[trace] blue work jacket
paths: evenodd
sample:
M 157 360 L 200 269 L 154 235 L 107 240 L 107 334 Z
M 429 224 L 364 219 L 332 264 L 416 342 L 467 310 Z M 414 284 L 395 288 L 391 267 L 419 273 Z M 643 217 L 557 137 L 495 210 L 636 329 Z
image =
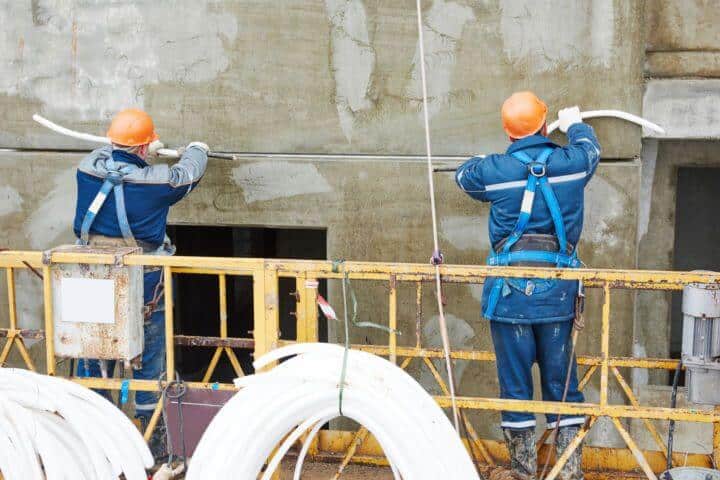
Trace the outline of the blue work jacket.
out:
M 559 203 L 568 242 L 575 247 L 580 239 L 583 225 L 584 199 L 584 189 L 595 172 L 600 159 L 600 147 L 593 129 L 587 124 L 579 123 L 571 126 L 567 133 L 569 143 L 562 148 L 544 136 L 534 135 L 513 142 L 504 154 L 492 154 L 483 158 L 475 157 L 464 163 L 456 172 L 456 181 L 460 188 L 473 198 L 491 204 L 488 229 L 491 244 L 494 248 L 512 232 L 517 222 L 528 175 L 528 167 L 515 157 L 511 156 L 512 152 L 522 151 L 534 159 L 547 147 L 555 149 L 547 160 L 546 174 Z M 529 295 L 516 289 L 507 290 L 500 299 L 494 313 L 488 316 L 491 321 L 525 324 L 557 322 L 574 318 L 574 309 L 578 286 L 576 281 L 556 281 L 553 287 L 546 291 Z M 542 195 L 535 195 L 531 217 L 525 234 L 556 234 L 550 212 Z M 483 312 L 487 304 L 492 282 L 486 281 L 483 290 Z
M 123 186 L 127 216 L 134 238 L 152 248 L 158 248 L 163 244 L 166 232 L 167 217 L 170 207 L 187 195 L 199 182 L 205 171 L 207 163 L 207 155 L 201 148 L 193 147 L 187 149 L 180 160 L 175 165 L 159 164 L 150 165 L 139 157 L 120 150 L 114 150 L 109 146 L 95 150 L 82 160 L 77 172 L 77 199 L 74 229 L 76 236 L 80 237 L 81 226 L 87 210 L 95 198 L 107 175 L 106 162 L 110 156 L 118 163 L 134 165 L 139 167 L 124 177 Z M 104 204 L 97 214 L 90 230 L 91 234 L 122 238 L 122 233 L 118 223 L 114 193 L 110 192 Z
M 82 223 L 88 209 L 97 195 L 107 176 L 106 162 L 111 157 L 118 165 L 133 165 L 138 167 L 123 178 L 123 189 L 127 216 L 133 236 L 143 247 L 145 252 L 160 251 L 165 243 L 168 209 L 187 195 L 198 183 L 204 174 L 207 166 L 207 155 L 201 148 L 191 147 L 186 150 L 178 162 L 171 166 L 164 164 L 149 164 L 139 157 L 121 150 L 113 150 L 110 145 L 93 151 L 81 161 L 76 174 L 77 186 L 77 199 L 74 226 L 75 235 L 80 238 Z M 115 238 L 122 238 L 122 234 L 118 221 L 114 193 L 111 191 L 96 216 L 89 233 Z M 144 290 L 146 303 L 152 299 L 155 287 L 160 280 L 161 271 L 145 272 Z

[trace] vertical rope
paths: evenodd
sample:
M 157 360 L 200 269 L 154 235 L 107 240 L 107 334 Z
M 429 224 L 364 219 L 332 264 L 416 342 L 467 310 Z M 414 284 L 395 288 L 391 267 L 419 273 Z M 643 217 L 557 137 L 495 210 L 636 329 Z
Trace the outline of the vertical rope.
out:
M 455 385 L 450 354 L 450 345 L 442 300 L 442 290 L 440 272 L 440 265 L 442 261 L 442 256 L 439 249 L 436 206 L 434 184 L 428 109 L 427 100 L 427 83 L 426 79 L 424 45 L 421 0 L 416 0 L 419 41 L 419 59 L 421 75 L 425 137 L 427 160 L 429 190 L 430 196 L 434 247 L 433 260 L 435 267 L 435 276 L 436 292 L 439 316 L 439 322 L 442 340 L 452 406 L 455 429 L 459 432 L 459 418 L 455 390 Z

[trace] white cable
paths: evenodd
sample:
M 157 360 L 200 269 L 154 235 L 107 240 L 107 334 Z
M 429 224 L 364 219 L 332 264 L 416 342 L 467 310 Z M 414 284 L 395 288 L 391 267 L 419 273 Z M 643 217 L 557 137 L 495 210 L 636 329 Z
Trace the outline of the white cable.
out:
M 111 144 L 111 140 L 107 137 L 95 136 L 95 135 L 79 132 L 66 128 L 47 119 L 38 114 L 32 116 L 33 120 L 49 129 L 66 136 L 94 143 Z M 177 150 L 163 148 L 157 150 L 157 155 L 173 158 L 178 158 L 179 154 Z
M 344 350 L 341 346 L 326 344 L 299 344 L 274 350 L 255 361 L 256 371 L 281 359 L 288 359 L 266 372 L 240 378 L 234 381 L 240 389 L 216 415 L 198 444 L 186 478 L 192 480 L 211 478 L 270 479 L 286 452 L 305 432 L 310 431 L 298 458 L 294 478 L 298 480 L 309 443 L 316 436 L 321 426 L 340 415 L 338 407 L 338 383 Z M 403 370 L 385 359 L 364 352 L 349 350 L 347 357 L 346 383 L 344 387 L 343 415 L 365 426 L 380 444 L 396 479 L 425 480 L 443 478 L 462 480 L 477 480 L 478 476 L 469 455 L 448 418 L 429 394 Z
M 433 234 L 434 254 L 440 256 L 434 186 L 432 156 L 427 99 L 427 87 L 425 65 L 423 26 L 421 4 L 421 0 L 416 0 L 419 42 L 419 59 L 421 74 L 423 109 L 428 177 L 430 196 Z M 442 291 L 439 261 L 435 261 L 435 277 L 439 324 L 443 346 L 450 395 L 455 429 L 459 432 L 459 416 L 455 391 L 455 384 L 450 353 L 451 348 L 442 301 Z
M 0 454 L 0 470 L 6 480 L 44 479 L 59 480 L 70 478 L 77 480 L 116 479 L 122 476 L 129 480 L 143 480 L 147 478 L 146 469 L 155 464 L 152 456 L 140 433 L 123 413 L 101 396 L 71 381 L 42 375 L 19 369 L 0 368 L 0 451 L 5 450 L 8 444 L 12 446 L 12 453 Z
M 665 134 L 665 130 L 658 125 L 634 114 L 618 110 L 594 110 L 590 111 L 581 112 L 581 118 L 585 119 L 603 117 L 613 117 L 622 119 L 644 127 L 661 134 Z M 559 120 L 557 120 L 548 125 L 548 135 L 559 127 Z

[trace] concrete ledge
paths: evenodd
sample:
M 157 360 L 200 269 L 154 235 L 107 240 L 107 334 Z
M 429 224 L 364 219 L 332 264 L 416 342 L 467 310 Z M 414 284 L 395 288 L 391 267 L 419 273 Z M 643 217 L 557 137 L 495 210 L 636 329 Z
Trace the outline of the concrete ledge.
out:
M 643 116 L 648 119 L 662 126 L 666 131 L 665 135 L 661 135 L 645 130 L 644 135 L 652 138 L 675 139 L 715 139 L 720 138 L 720 80 L 651 80 L 647 85 L 643 100 Z
M 663 77 L 667 78 L 686 77 L 720 78 L 720 52 L 716 51 L 678 51 L 674 52 L 648 52 L 646 56 L 645 69 L 646 76 L 651 77 Z

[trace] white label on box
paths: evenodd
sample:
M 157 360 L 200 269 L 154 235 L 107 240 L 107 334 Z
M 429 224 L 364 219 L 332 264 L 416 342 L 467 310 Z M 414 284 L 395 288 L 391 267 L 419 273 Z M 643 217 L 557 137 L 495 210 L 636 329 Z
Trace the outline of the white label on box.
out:
M 111 324 L 115 324 L 115 285 L 113 279 L 61 278 L 61 320 L 65 322 Z

